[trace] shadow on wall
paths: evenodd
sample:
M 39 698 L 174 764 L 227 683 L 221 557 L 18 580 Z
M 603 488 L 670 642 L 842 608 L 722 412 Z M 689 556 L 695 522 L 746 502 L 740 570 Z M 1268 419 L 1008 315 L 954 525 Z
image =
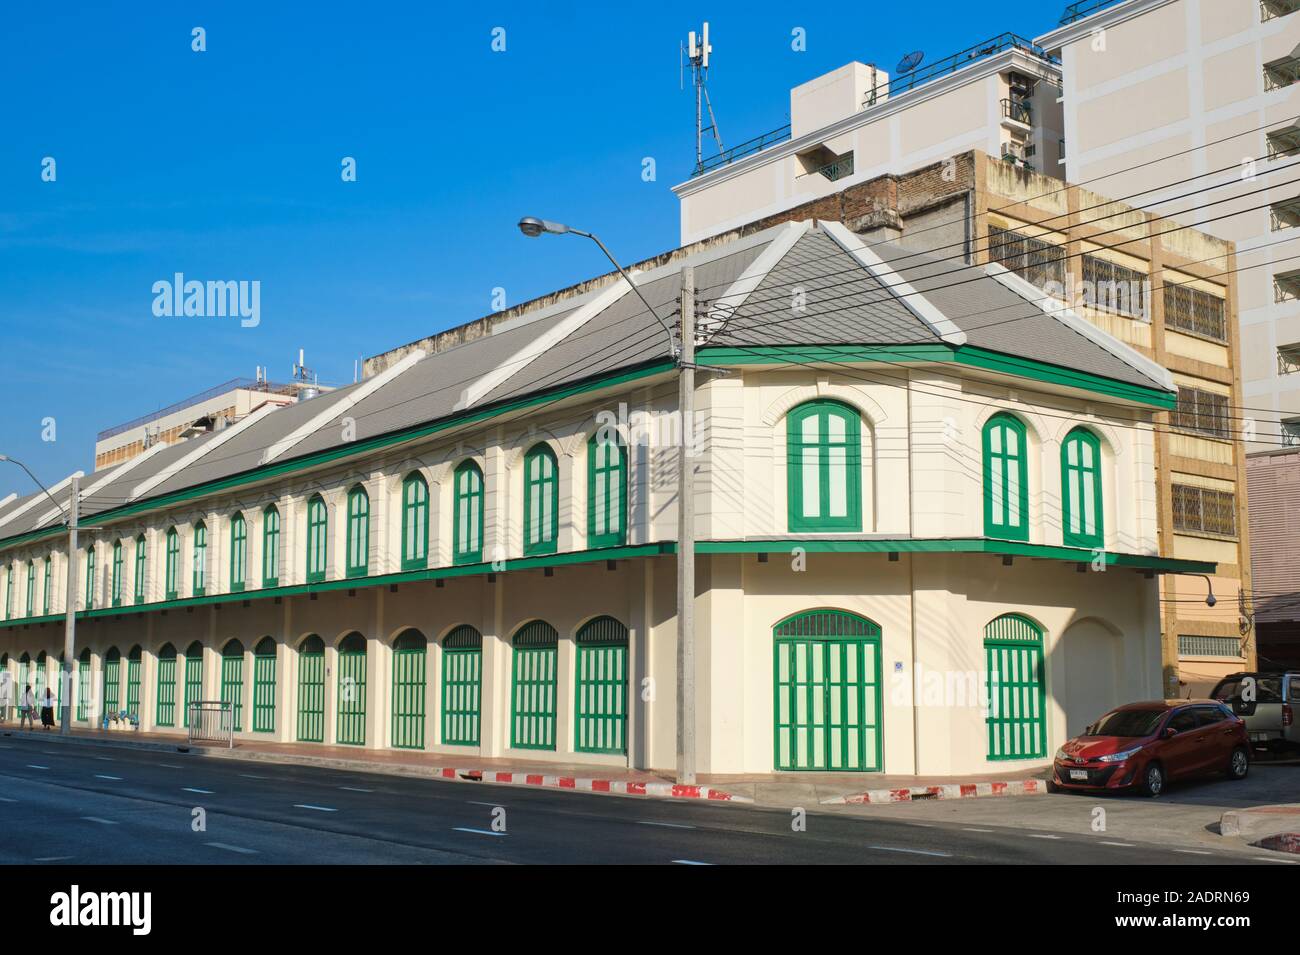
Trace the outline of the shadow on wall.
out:
M 1124 635 L 1108 623 L 1096 618 L 1086 618 L 1074 622 L 1063 633 L 1060 645 L 1064 654 L 1065 688 L 1057 695 L 1062 698 L 1066 717 L 1065 738 L 1078 735 L 1090 724 L 1115 706 L 1128 702 L 1123 677 Z

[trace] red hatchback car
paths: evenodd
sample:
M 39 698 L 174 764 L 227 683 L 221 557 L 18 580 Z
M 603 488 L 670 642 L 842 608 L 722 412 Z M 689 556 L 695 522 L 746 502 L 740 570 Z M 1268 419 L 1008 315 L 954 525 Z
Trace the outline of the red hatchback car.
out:
M 1091 791 L 1135 789 L 1149 796 L 1158 796 L 1170 781 L 1226 772 L 1230 779 L 1244 779 L 1249 769 L 1249 744 L 1245 722 L 1224 704 L 1213 701 L 1170 700 L 1128 704 L 1112 710 L 1078 736 L 1067 741 L 1056 753 L 1049 789 Z

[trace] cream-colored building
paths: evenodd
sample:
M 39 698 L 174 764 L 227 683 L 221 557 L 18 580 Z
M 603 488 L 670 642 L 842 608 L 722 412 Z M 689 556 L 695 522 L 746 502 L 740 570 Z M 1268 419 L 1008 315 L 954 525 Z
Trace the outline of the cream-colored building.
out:
M 952 283 L 933 281 L 937 261 L 892 245 L 869 245 L 841 223 L 804 220 L 697 244 L 640 264 L 634 276 L 649 304 L 666 319 L 679 302 L 682 266 L 693 265 L 701 316 L 697 421 L 681 422 L 665 331 L 617 276 L 601 278 L 370 360 L 362 382 L 96 473 L 84 549 L 76 555 L 78 674 L 68 691 L 77 726 L 138 720 L 141 730 L 182 735 L 187 703 L 219 700 L 231 705 L 239 739 L 415 748 L 460 760 L 486 756 L 670 769 L 674 765 L 676 476 L 682 446 L 696 459 L 698 567 L 696 595 L 699 770 L 712 775 L 810 770 L 965 773 L 1047 762 L 1058 745 L 1116 702 L 1162 696 L 1159 575 L 1213 572 L 1213 563 L 1160 556 L 1155 419 L 1176 401 L 1170 372 L 997 264 L 964 267 Z M 6 588 L 0 662 L 19 683 L 53 680 L 63 632 L 65 552 L 57 514 L 34 496 L 0 502 L 0 564 Z M 1016 318 L 1014 336 L 987 323 L 990 313 Z

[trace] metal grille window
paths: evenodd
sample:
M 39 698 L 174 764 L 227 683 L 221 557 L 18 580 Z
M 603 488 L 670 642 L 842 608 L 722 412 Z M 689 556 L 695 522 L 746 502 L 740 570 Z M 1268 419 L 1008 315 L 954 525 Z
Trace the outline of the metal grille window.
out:
M 1071 546 L 1100 547 L 1104 538 L 1101 457 L 1100 441 L 1093 432 L 1080 428 L 1070 431 L 1062 445 L 1062 465 L 1063 483 L 1062 487 L 1064 543 Z
M 1041 289 L 1049 287 L 1064 290 L 1066 283 L 1066 251 L 1060 247 L 1044 241 L 1024 236 L 1014 231 L 990 226 L 988 242 L 990 260 L 1000 264 Z
M 881 628 L 870 620 L 844 611 L 813 611 L 791 617 L 774 627 L 774 760 L 777 770 L 810 771 L 880 771 L 882 763 L 880 648 Z
M 169 643 L 164 645 L 158 653 L 157 669 L 156 716 L 155 723 L 161 727 L 175 727 L 176 685 L 176 666 L 177 654 L 173 645 Z
M 618 545 L 627 542 L 627 448 L 618 436 L 607 436 L 598 431 L 588 443 L 588 544 L 593 547 Z
M 314 495 L 309 501 L 307 507 L 307 559 L 306 578 L 309 583 L 322 581 L 326 578 L 327 564 L 327 512 L 325 503 L 321 495 Z
M 95 561 L 95 549 L 93 544 L 86 548 L 86 574 L 84 608 L 88 610 L 95 607 L 95 586 L 96 582 Z
M 1026 439 L 1026 429 L 1020 420 L 1006 413 L 999 413 L 990 418 L 983 430 L 983 471 L 984 523 L 986 536 L 1023 541 L 1028 540 L 1028 485 Z
M 1046 755 L 1046 725 L 1044 699 L 1043 654 L 1043 631 L 1035 622 L 1019 614 L 1007 614 L 994 619 L 986 626 L 984 642 L 988 682 L 987 759 L 1006 760 L 1041 758 Z
M 120 702 L 120 652 L 115 648 L 110 648 L 105 655 L 103 682 L 101 718 L 116 716 L 119 710 Z
M 276 646 L 271 637 L 265 637 L 255 647 L 253 660 L 254 668 L 253 718 L 252 731 L 257 732 L 273 732 L 275 728 L 276 688 Z
M 1165 323 L 1168 327 L 1219 342 L 1227 342 L 1227 333 L 1225 301 L 1222 297 L 1182 284 L 1165 283 L 1164 290 Z
M 558 633 L 552 626 L 542 621 L 533 621 L 520 629 L 513 638 L 513 663 L 511 697 L 511 746 L 522 749 L 554 750 L 556 746 L 556 685 Z
M 1231 438 L 1231 429 L 1228 396 L 1193 387 L 1179 386 L 1176 405 L 1172 413 L 1172 424 L 1177 428 L 1226 439 Z
M 442 743 L 448 745 L 480 745 L 481 700 L 482 635 L 470 625 L 462 625 L 455 628 L 443 639 L 442 724 Z
M 1235 637 L 1188 635 L 1179 634 L 1178 639 L 1178 652 L 1180 656 L 1202 656 L 1242 658 L 1241 642 Z
M 396 639 L 393 646 L 392 713 L 391 743 L 394 748 L 423 749 L 425 744 L 427 639 L 416 630 L 408 630 Z
M 165 540 L 165 599 L 174 601 L 178 596 L 180 565 L 180 545 L 178 531 L 173 527 L 168 529 Z
M 1236 516 L 1235 495 L 1231 492 L 1194 486 L 1174 484 L 1172 490 L 1173 523 L 1175 530 L 1229 537 L 1236 537 Z
M 78 662 L 78 686 L 76 716 L 77 720 L 82 721 L 89 719 L 91 696 L 91 669 L 89 649 L 83 650 Z
M 365 638 L 360 634 L 355 632 L 345 637 L 339 646 L 338 665 L 337 743 L 360 746 L 365 744 L 367 655 Z
M 141 696 L 142 652 L 140 646 L 135 646 L 129 653 L 127 664 L 126 693 L 126 711 L 132 717 L 138 720 L 140 712 Z
M 359 485 L 349 490 L 348 498 L 346 576 L 351 577 L 365 576 L 368 571 L 369 551 L 369 498 L 364 488 Z
M 242 724 L 244 689 L 244 645 L 237 640 L 231 640 L 223 647 L 222 654 L 220 701 L 231 705 L 233 730 L 237 732 L 242 731 Z
M 325 661 L 323 640 L 318 635 L 311 635 L 304 639 L 298 648 L 298 703 L 297 740 L 304 742 L 324 742 L 325 701 Z
M 113 607 L 121 607 L 124 566 L 124 557 L 121 540 L 114 541 L 112 556 L 111 595 L 111 602 Z
M 557 545 L 559 492 L 558 487 L 558 465 L 554 454 L 548 446 L 540 444 L 531 449 L 524 457 L 524 554 L 554 553 Z
M 402 489 L 402 566 L 404 570 L 425 568 L 428 562 L 429 530 L 429 492 L 427 483 L 421 474 L 413 473 L 404 480 Z
M 621 754 L 626 753 L 628 661 L 628 632 L 626 627 L 615 619 L 607 616 L 594 619 L 579 629 L 576 638 L 575 729 L 575 750 L 580 752 Z
M 184 669 L 183 726 L 189 727 L 189 720 L 190 704 L 201 701 L 202 697 L 203 667 L 203 648 L 199 642 L 195 641 L 186 650 L 184 660 Z
M 204 596 L 206 588 L 206 575 L 207 571 L 206 558 L 206 525 L 200 521 L 194 526 L 193 547 L 192 590 L 193 596 Z
M 790 531 L 858 531 L 862 530 L 860 417 L 855 410 L 838 402 L 818 400 L 799 405 L 787 414 L 788 524 Z
M 145 535 L 140 534 L 135 541 L 135 563 L 134 592 L 133 596 L 135 605 L 145 603 L 146 589 L 147 546 Z
M 484 493 L 482 472 L 473 461 L 466 461 L 457 467 L 454 475 L 453 558 L 455 563 L 476 563 L 482 560 L 484 517 L 483 513 Z
M 278 587 L 280 572 L 280 517 L 277 507 L 270 505 L 263 511 L 262 583 L 262 587 Z
M 243 591 L 246 586 L 247 558 L 247 525 L 242 513 L 236 513 L 230 520 L 230 540 L 231 544 L 230 563 L 230 591 L 235 592 Z
M 1094 255 L 1085 254 L 1082 258 L 1082 267 L 1084 286 L 1083 292 L 1085 303 L 1099 310 L 1145 319 L 1147 315 L 1146 287 L 1147 275 L 1141 272 L 1109 261 Z

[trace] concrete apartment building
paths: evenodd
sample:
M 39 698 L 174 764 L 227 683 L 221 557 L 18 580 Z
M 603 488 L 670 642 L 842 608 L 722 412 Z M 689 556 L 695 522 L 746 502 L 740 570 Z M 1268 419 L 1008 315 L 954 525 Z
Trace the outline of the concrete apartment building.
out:
M 1217 602 L 1208 607 L 1206 579 L 1165 577 L 1162 594 L 1162 635 L 1166 694 L 1205 693 L 1219 676 L 1255 662 L 1255 640 L 1242 614 L 1241 593 L 1250 593 L 1249 526 L 1246 511 L 1245 457 L 1231 409 L 1242 405 L 1234 253 L 1229 242 L 1060 180 L 1060 155 L 1035 149 L 1028 162 L 1004 144 L 1023 132 L 1008 125 L 999 99 L 1009 74 L 1040 77 L 1014 110 L 1029 121 L 1028 142 L 1060 144 L 1060 69 L 1055 56 L 1037 45 L 1018 42 L 984 58 L 959 55 L 884 103 L 868 104 L 835 93 L 814 112 L 824 127 L 705 170 L 674 189 L 682 199 L 682 234 L 707 235 L 711 229 L 747 220 L 758 229 L 789 218 L 815 217 L 843 222 L 870 242 L 888 241 L 958 263 L 999 262 L 1049 292 L 1054 298 L 1174 373 L 1180 405 L 1160 421 L 1157 448 L 1161 553 L 1216 563 L 1217 570 L 1208 582 Z M 888 157 L 863 170 L 854 165 L 854 175 L 832 183 L 798 176 L 793 164 L 810 143 L 843 143 L 847 133 L 887 129 L 895 131 Z M 834 92 L 839 78 L 862 73 L 857 63 L 797 88 L 791 99 L 792 118 L 811 107 L 808 89 Z M 735 189 L 734 180 L 782 184 L 777 193 Z M 977 150 L 954 155 L 942 151 L 954 143 L 975 143 Z M 1132 292 L 1118 297 L 1096 294 L 1109 287 Z
M 618 275 L 602 277 L 376 357 L 363 381 L 102 470 L 79 554 L 67 555 L 57 513 L 41 494 L 0 502 L 1 664 L 17 681 L 49 684 L 60 652 L 67 560 L 79 584 L 76 677 L 67 691 L 75 722 L 182 735 L 189 702 L 223 700 L 242 739 L 416 749 L 445 754 L 671 769 L 675 761 L 677 468 L 683 443 L 697 455 L 696 685 L 700 772 L 716 774 L 809 771 L 972 773 L 1046 764 L 1058 745 L 1116 702 L 1160 694 L 1159 576 L 1213 571 L 1212 562 L 1162 555 L 1158 420 L 1177 402 L 1173 374 L 998 264 L 965 266 L 954 285 L 949 262 L 866 240 L 841 222 L 804 219 L 715 237 L 635 265 L 632 275 L 655 313 L 672 320 L 686 264 L 693 265 L 701 323 L 700 372 L 695 423 L 682 424 L 666 332 Z M 1015 324 L 988 327 L 977 317 L 996 310 Z

